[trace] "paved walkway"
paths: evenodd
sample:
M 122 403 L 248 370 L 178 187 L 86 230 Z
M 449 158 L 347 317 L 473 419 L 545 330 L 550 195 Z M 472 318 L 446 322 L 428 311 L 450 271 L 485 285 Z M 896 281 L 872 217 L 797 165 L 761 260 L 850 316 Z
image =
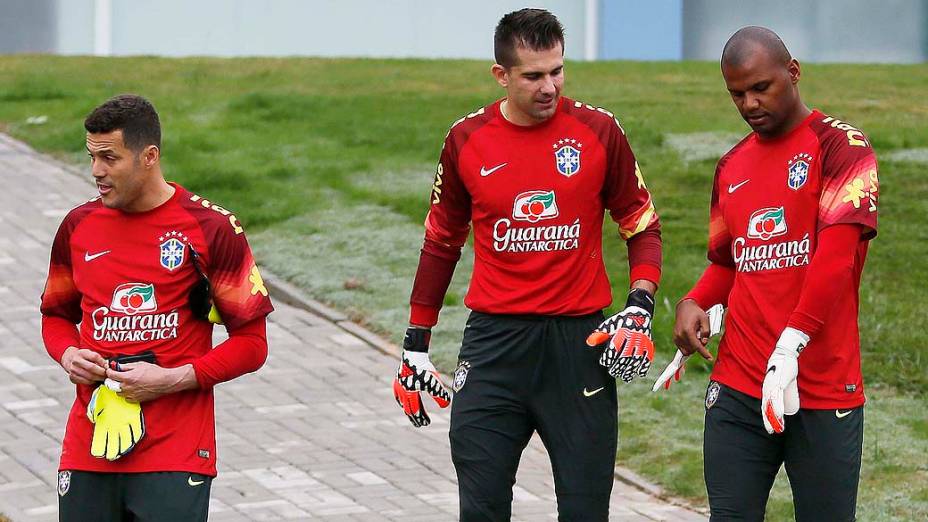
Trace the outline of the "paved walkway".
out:
M 269 325 L 270 356 L 261 371 L 219 386 L 216 395 L 220 473 L 212 488 L 211 520 L 441 521 L 457 519 L 456 482 L 447 444 L 448 414 L 434 413 L 432 427 L 415 431 L 394 403 L 389 383 L 396 359 L 373 348 L 370 344 L 329 319 L 277 301 Z M 41 343 L 38 301 L 47 271 L 50 243 L 65 212 L 95 194 L 88 180 L 0 134 L 0 307 L 0 463 L 0 511 L 16 522 L 57 520 L 56 469 L 64 423 L 75 392 L 62 370 L 47 355 Z M 556 520 L 553 487 L 546 455 L 537 437 L 525 452 L 514 493 L 513 520 Z M 706 520 L 703 516 L 663 502 L 617 480 L 612 501 L 612 520 Z

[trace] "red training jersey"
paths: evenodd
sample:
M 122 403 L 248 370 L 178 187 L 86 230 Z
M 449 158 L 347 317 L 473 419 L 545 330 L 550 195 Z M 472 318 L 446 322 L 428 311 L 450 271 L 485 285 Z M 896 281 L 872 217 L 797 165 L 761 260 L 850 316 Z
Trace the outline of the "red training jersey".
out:
M 190 248 L 194 248 L 211 283 L 213 301 L 229 331 L 272 312 L 273 308 L 239 222 L 232 213 L 174 184 L 175 193 L 167 202 L 147 212 L 129 213 L 105 207 L 98 197 L 72 210 L 61 223 L 52 248 L 49 273 L 41 304 L 43 315 L 62 317 L 80 325 L 80 348 L 91 349 L 106 358 L 152 350 L 159 366 L 171 368 L 191 363 L 211 350 L 212 323 L 193 317 L 187 295 L 199 278 L 191 261 Z M 77 394 L 67 422 L 59 469 L 105 472 L 183 471 L 216 476 L 215 422 L 212 388 L 187 390 L 142 403 L 146 435 L 130 453 L 113 462 L 92 457 L 90 451 L 93 427 L 85 412 L 94 387 L 77 384 Z
M 828 308 L 823 326 L 800 355 L 798 383 L 802 407 L 812 409 L 850 408 L 864 404 L 858 325 L 859 283 L 869 240 L 876 236 L 879 186 L 876 157 L 865 134 L 851 125 L 814 111 L 796 128 L 778 139 L 764 140 L 752 132 L 720 160 L 716 171 L 710 213 L 708 258 L 712 262 L 735 269 L 735 279 L 729 297 L 725 328 L 711 378 L 749 395 L 760 398 L 767 361 L 791 313 L 797 307 L 811 258 L 815 254 L 818 232 L 831 224 L 861 224 L 865 230 L 857 249 L 851 284 L 839 290 L 839 298 L 820 306 Z
M 431 206 L 426 221 L 426 239 L 457 247 L 463 246 L 473 223 L 475 263 L 465 305 L 479 312 L 505 314 L 580 315 L 599 311 L 611 304 L 611 290 L 602 258 L 602 231 L 604 211 L 608 208 L 621 236 L 626 240 L 647 229 L 659 229 L 658 217 L 633 153 L 618 121 L 610 112 L 562 97 L 554 115 L 540 124 L 526 127 L 510 123 L 500 114 L 500 100 L 455 122 L 445 140 L 431 196 Z M 659 280 L 660 261 L 659 257 L 632 269 L 632 279 Z

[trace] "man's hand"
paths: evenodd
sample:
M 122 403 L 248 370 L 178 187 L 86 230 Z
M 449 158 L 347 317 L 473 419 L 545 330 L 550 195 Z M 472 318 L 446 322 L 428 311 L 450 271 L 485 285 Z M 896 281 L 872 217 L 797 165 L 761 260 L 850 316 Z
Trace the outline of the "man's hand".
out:
M 93 385 L 105 379 L 106 360 L 98 353 L 88 349 L 82 349 L 72 346 L 66 349 L 61 358 L 61 365 L 68 374 L 70 381 L 76 384 Z
M 106 383 L 109 388 L 119 392 L 120 396 L 135 402 L 144 402 L 152 400 L 164 395 L 198 387 L 193 365 L 189 364 L 176 368 L 166 368 L 146 362 L 137 362 L 115 365 L 119 368 L 107 368 L 106 373 Z
M 140 404 L 127 400 L 116 393 L 105 385 L 100 385 L 94 390 L 86 410 L 86 415 L 94 427 L 90 451 L 92 456 L 113 461 L 130 452 L 143 437 L 145 432 L 144 420 Z
M 678 349 L 673 360 L 671 361 L 658 378 L 652 388 L 652 393 L 657 391 L 662 387 L 667 390 L 671 386 L 672 382 L 679 382 L 685 372 L 685 365 L 690 355 L 684 353 Z M 707 313 L 709 328 L 709 338 L 716 335 L 721 331 L 724 309 L 722 304 L 717 304 L 709 308 Z
M 768 360 L 766 373 L 762 388 L 761 413 L 765 427 L 768 433 L 782 433 L 785 429 L 785 422 L 784 415 L 792 415 L 797 413 L 800 407 L 797 379 L 798 375 L 798 356 L 809 341 L 809 336 L 799 330 L 787 326 L 782 333 L 771 356 Z
M 684 299 L 677 304 L 673 336 L 674 343 L 685 357 L 697 352 L 705 359 L 710 361 L 714 360 L 711 354 L 706 348 L 710 335 L 710 326 L 708 314 L 692 299 Z
M 609 343 L 600 359 L 600 364 L 606 368 L 610 376 L 629 382 L 637 376 L 645 376 L 650 368 L 654 355 L 654 347 L 651 337 L 651 327 L 654 304 L 653 297 L 646 290 L 635 288 L 629 294 L 625 309 L 603 321 L 586 341 L 589 346 L 596 346 L 609 339 Z
M 440 379 L 438 373 L 428 357 L 428 348 L 430 336 L 430 330 L 421 328 L 411 327 L 407 330 L 404 342 L 404 348 L 400 365 L 393 383 L 393 390 L 396 401 L 402 408 L 412 424 L 416 427 L 428 426 L 431 421 L 425 410 L 421 397 L 420 392 L 425 392 L 429 394 L 440 408 L 445 408 L 451 403 L 451 395 Z

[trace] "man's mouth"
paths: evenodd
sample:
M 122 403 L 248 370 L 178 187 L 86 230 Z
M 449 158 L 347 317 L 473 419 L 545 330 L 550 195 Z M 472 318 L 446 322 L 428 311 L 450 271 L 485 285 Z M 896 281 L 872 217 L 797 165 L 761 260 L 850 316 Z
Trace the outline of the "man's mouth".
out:
M 105 195 L 111 191 L 113 186 L 99 182 L 95 183 L 97 184 L 98 191 L 101 195 Z
M 755 126 L 760 125 L 768 121 L 769 117 L 766 113 L 747 115 L 746 119 L 750 125 Z

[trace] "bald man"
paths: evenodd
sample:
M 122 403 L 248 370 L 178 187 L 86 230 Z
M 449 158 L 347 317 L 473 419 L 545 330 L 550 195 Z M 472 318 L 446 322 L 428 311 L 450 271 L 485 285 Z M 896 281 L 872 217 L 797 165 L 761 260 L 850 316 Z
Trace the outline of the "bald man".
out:
M 708 267 L 689 293 L 677 305 L 673 340 L 684 355 L 697 352 L 711 360 L 707 349 L 709 323 L 705 310 L 718 303 L 728 306 L 725 328 L 707 392 L 704 440 L 705 475 L 712 520 L 763 520 L 769 492 L 780 466 L 784 463 L 793 493 L 796 521 L 854 520 L 861 458 L 864 398 L 857 322 L 860 278 L 869 240 L 876 236 L 878 187 L 876 159 L 867 137 L 857 128 L 806 106 L 799 95 L 800 66 L 774 32 L 760 27 L 745 27 L 734 34 L 724 48 L 720 66 L 731 98 L 752 132 L 720 159 L 716 170 L 710 208 Z

